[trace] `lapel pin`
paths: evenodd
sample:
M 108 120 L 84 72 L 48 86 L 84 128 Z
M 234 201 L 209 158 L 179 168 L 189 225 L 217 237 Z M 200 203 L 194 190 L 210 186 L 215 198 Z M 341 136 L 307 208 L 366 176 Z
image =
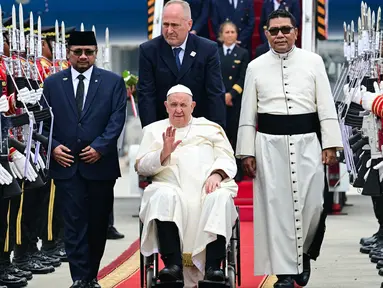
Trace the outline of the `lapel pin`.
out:
M 237 57 L 237 54 L 234 54 L 235 57 Z
M 98 81 L 96 78 L 95 82 L 97 83 Z
M 193 50 L 190 54 L 190 56 L 194 57 L 196 54 L 195 50 L 194 52 Z
M 63 77 L 63 81 L 67 81 L 69 79 L 65 77 L 64 79 Z

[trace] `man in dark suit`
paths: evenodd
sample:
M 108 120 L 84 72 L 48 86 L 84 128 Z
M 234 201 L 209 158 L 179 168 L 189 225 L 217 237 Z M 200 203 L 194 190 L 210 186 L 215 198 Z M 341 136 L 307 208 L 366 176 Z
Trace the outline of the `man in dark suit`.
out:
M 196 117 L 204 117 L 225 127 L 225 112 L 224 91 L 217 44 L 209 40 L 189 33 L 192 27 L 190 7 L 187 2 L 178 0 L 171 0 L 164 7 L 162 23 L 162 35 L 140 45 L 139 72 L 139 81 L 137 86 L 139 115 L 143 127 L 154 122 L 168 117 L 164 104 L 168 90 L 177 84 L 182 84 L 190 88 L 195 98 L 197 105 L 192 114 Z
M 297 28 L 299 28 L 301 19 L 301 9 L 299 0 L 264 0 L 263 4 L 262 9 L 261 17 L 259 27 L 259 31 L 262 43 L 267 43 L 267 38 L 264 32 L 267 28 L 267 20 L 270 13 L 276 10 L 281 9 L 287 10 L 289 12 L 293 15 L 296 21 Z
M 254 0 L 212 0 L 212 9 L 211 16 L 213 27 L 214 33 L 218 38 L 220 25 L 224 22 L 229 20 L 237 26 L 238 30 L 238 44 L 242 47 L 248 50 L 249 56 L 252 60 L 252 36 L 255 25 Z
M 255 58 L 257 58 L 262 55 L 266 53 L 270 50 L 270 46 L 267 40 L 266 42 L 257 46 L 255 53 Z
M 210 15 L 211 6 L 210 2 L 212 1 L 210 0 L 187 0 L 185 1 L 189 3 L 191 10 L 191 15 L 193 22 L 191 33 L 195 34 L 201 37 L 207 38 L 209 39 L 210 38 L 208 26 L 208 19 Z
M 120 175 L 120 171 L 117 148 L 117 140 L 125 124 L 126 91 L 123 79 L 114 73 L 97 68 L 94 64 L 97 53 L 97 43 L 94 33 L 90 31 L 71 33 L 68 43 L 67 53 L 71 67 L 46 78 L 44 85 L 44 94 L 54 113 L 54 120 L 52 150 L 53 157 L 50 168 L 51 175 L 54 180 L 58 194 L 58 200 L 61 205 L 65 234 L 64 241 L 73 283 L 72 288 L 91 287 L 100 287 L 96 280 L 101 259 L 103 255 L 106 241 L 109 215 L 113 206 L 113 189 L 116 180 Z

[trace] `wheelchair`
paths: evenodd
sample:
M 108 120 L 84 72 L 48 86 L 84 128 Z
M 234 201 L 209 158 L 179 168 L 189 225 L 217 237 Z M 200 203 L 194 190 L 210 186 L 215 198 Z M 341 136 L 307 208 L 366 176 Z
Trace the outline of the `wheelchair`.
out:
M 225 282 L 215 282 L 203 280 L 199 280 L 198 287 L 201 288 L 212 288 L 217 287 L 233 288 L 241 286 L 240 247 L 240 234 L 239 207 L 237 206 L 238 217 L 234 226 L 232 236 L 226 252 L 226 256 L 221 265 L 225 275 Z M 147 258 L 140 253 L 140 288 L 165 287 L 173 288 L 184 287 L 182 281 L 178 281 L 170 283 L 166 283 L 161 284 L 158 279 L 159 267 L 159 256 L 157 252 Z M 143 223 L 139 220 L 140 240 L 141 240 L 142 231 L 143 227 Z

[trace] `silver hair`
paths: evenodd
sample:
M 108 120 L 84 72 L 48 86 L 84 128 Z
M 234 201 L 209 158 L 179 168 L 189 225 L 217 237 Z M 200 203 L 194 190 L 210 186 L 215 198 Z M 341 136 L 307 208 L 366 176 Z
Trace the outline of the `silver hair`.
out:
M 165 11 L 165 8 L 173 4 L 178 4 L 182 6 L 184 11 L 184 15 L 187 21 L 191 19 L 191 11 L 189 3 L 183 0 L 171 0 L 165 4 L 164 9 Z

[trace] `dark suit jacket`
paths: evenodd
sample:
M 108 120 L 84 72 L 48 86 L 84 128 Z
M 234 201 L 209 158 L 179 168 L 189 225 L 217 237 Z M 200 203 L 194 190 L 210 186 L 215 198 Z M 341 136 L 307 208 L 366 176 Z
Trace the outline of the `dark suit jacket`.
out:
M 189 3 L 191 10 L 191 14 L 193 22 L 192 30 L 196 31 L 198 36 L 209 38 L 208 20 L 210 13 L 211 6 L 210 3 L 211 0 L 187 0 L 185 1 Z
M 255 53 L 255 58 L 256 58 L 266 53 L 270 50 L 269 43 L 267 42 L 257 46 Z
M 267 39 L 264 33 L 264 31 L 267 27 L 265 28 L 269 14 L 274 11 L 274 0 L 264 0 L 262 7 L 262 11 L 261 16 L 259 27 L 259 31 L 262 43 L 267 43 Z M 301 16 L 301 11 L 300 2 L 297 0 L 282 0 L 278 9 L 285 9 L 291 13 L 294 17 L 298 28 L 300 26 Z
M 168 90 L 174 85 L 181 84 L 186 86 L 192 90 L 194 100 L 197 104 L 192 115 L 196 117 L 204 117 L 225 127 L 225 115 L 224 86 L 222 80 L 217 44 L 207 39 L 189 33 L 181 69 L 182 70 L 178 71 L 171 46 L 160 36 L 140 45 L 139 68 L 139 81 L 137 86 L 138 98 L 138 106 L 142 127 L 146 126 L 156 121 L 164 119 L 168 117 L 164 104 Z
M 44 94 L 53 111 L 54 119 L 52 149 L 56 148 L 58 145 L 63 144 L 71 150 L 71 154 L 75 156 L 75 163 L 70 167 L 65 168 L 60 165 L 53 159 L 51 161 L 50 172 L 53 179 L 70 179 L 78 170 L 83 177 L 90 180 L 114 180 L 120 176 L 120 170 L 117 149 L 117 140 L 121 132 L 125 122 L 127 95 L 124 80 L 119 76 L 111 72 L 98 68 L 94 66 L 84 107 L 80 118 L 78 115 L 70 68 L 52 75 L 45 80 L 44 85 Z M 82 149 L 89 145 L 103 155 L 95 164 L 87 164 L 80 160 L 78 156 Z
M 247 48 L 251 44 L 251 40 L 253 32 L 255 25 L 254 4 L 254 0 L 238 0 L 237 6 L 234 12 L 229 0 L 212 0 L 212 13 L 211 18 L 213 26 L 214 32 L 218 38 L 219 32 L 219 28 L 222 23 L 227 20 L 231 20 L 237 27 L 239 31 L 238 40 L 241 41 L 241 46 Z
M 242 94 L 245 76 L 247 67 L 249 60 L 249 56 L 247 50 L 236 45 L 233 50 L 230 54 L 225 56 L 223 48 L 222 46 L 219 50 L 221 62 L 221 67 L 223 79 L 225 87 L 225 91 L 230 93 L 233 97 L 233 99 L 240 98 Z

